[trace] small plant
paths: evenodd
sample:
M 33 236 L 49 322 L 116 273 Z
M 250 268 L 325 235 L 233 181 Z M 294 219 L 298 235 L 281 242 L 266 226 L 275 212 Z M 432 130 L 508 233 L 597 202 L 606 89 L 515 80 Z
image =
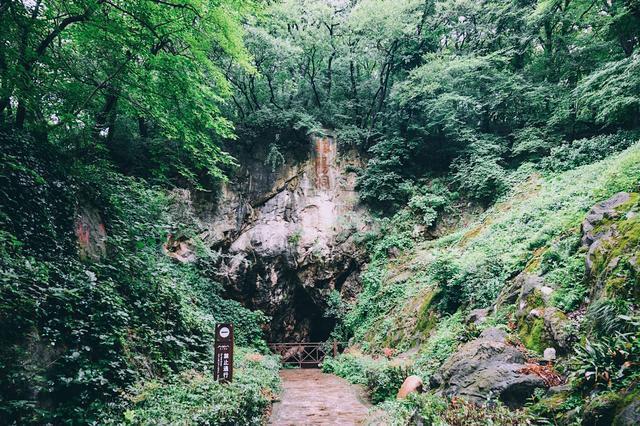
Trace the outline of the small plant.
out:
M 298 245 L 301 240 L 302 236 L 302 229 L 298 229 L 293 232 L 293 233 L 289 235 L 287 239 L 289 244 L 295 247 Z
M 586 340 L 585 345 L 579 345 L 575 348 L 576 353 L 573 359 L 572 377 L 578 387 L 587 389 L 604 388 L 620 388 L 624 384 L 624 379 L 638 373 L 640 369 L 640 334 L 637 330 L 632 333 L 617 333 L 610 337 L 605 337 L 597 341 Z M 626 318 L 637 325 L 639 319 Z
M 406 367 L 387 365 L 382 366 L 384 367 L 371 369 L 366 372 L 366 385 L 372 402 L 376 404 L 391 398 L 395 398 L 397 393 L 406 377 L 412 375 Z

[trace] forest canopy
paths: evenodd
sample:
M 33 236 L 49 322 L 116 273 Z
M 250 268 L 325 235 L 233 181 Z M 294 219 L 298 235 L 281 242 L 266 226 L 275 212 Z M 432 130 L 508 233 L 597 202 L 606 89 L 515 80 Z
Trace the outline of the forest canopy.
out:
M 421 178 L 448 175 L 467 196 L 487 203 L 504 189 L 507 171 L 526 161 L 536 162 L 574 141 L 638 128 L 640 113 L 640 59 L 637 48 L 640 26 L 640 4 L 634 0 L 609 2 L 572 0 L 534 1 L 440 1 L 424 0 L 301 1 L 285 0 L 268 8 L 246 28 L 245 43 L 252 59 L 252 72 L 241 66 L 227 67 L 227 78 L 233 87 L 231 115 L 239 127 L 284 128 L 293 122 L 306 129 L 325 127 L 335 129 L 341 144 L 358 148 L 370 158 L 360 180 L 361 197 L 375 207 L 388 211 L 407 201 L 411 185 Z

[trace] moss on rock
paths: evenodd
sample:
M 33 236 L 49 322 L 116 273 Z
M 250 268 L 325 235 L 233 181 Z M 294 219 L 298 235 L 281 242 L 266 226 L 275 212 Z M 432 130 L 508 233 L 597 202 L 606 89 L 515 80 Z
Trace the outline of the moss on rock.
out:
M 519 330 L 519 337 L 527 349 L 534 351 L 541 354 L 547 346 L 548 348 L 548 342 L 545 336 L 545 324 L 543 318 L 536 318 L 532 320 L 523 320 Z

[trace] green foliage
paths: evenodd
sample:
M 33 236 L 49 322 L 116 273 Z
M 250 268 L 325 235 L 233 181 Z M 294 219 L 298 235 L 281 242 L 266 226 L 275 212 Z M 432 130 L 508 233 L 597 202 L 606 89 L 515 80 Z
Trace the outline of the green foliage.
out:
M 400 387 L 404 381 L 410 374 L 407 368 L 399 366 L 387 366 L 386 368 L 376 369 L 366 371 L 366 383 L 370 398 L 372 403 L 376 404 L 389 399 L 395 398 Z
M 628 331 L 628 327 L 632 325 L 625 320 L 625 315 L 629 314 L 629 306 L 628 302 L 618 299 L 612 299 L 602 298 L 593 302 L 589 307 L 585 315 L 583 326 L 591 333 L 599 337 L 603 337 L 610 336 L 619 331 Z
M 544 276 L 544 281 L 557 290 L 552 295 L 551 303 L 565 312 L 569 312 L 577 309 L 584 303 L 588 290 L 587 280 L 585 276 L 584 253 L 579 251 L 580 241 L 578 234 L 570 238 L 563 237 L 560 241 L 556 242 L 546 251 L 542 257 L 540 268 Z
M 440 319 L 436 328 L 425 343 L 421 346 L 419 354 L 413 367 L 416 373 L 424 377 L 428 377 L 434 373 L 442 364 L 456 349 L 461 342 L 460 338 L 463 334 L 464 328 L 462 321 L 462 314 L 460 312 Z
M 621 132 L 609 135 L 601 135 L 589 138 L 576 139 L 571 142 L 552 147 L 549 156 L 542 159 L 542 166 L 549 170 L 555 171 L 568 170 L 585 164 L 589 164 L 607 157 L 608 156 L 625 149 L 638 139 L 637 133 Z
M 407 399 L 396 401 L 389 401 L 380 406 L 386 411 L 375 419 L 378 423 L 400 426 L 420 422 L 425 424 L 437 426 L 460 425 L 482 426 L 487 425 L 507 425 L 524 426 L 534 424 L 542 424 L 541 419 L 523 409 L 517 410 L 512 410 L 497 402 L 491 401 L 483 405 L 477 405 L 461 399 L 449 400 L 429 392 L 421 394 L 411 394 Z
M 0 251 L 0 317 L 4 326 L 0 334 L 0 392 L 2 399 L 0 418 L 3 423 L 95 422 L 107 412 L 117 415 L 127 406 L 122 392 L 133 383 L 147 379 L 161 380 L 177 372 L 200 368 L 210 360 L 214 323 L 232 320 L 236 325 L 238 343 L 263 346 L 260 327 L 267 318 L 220 297 L 221 290 L 198 265 L 180 265 L 163 254 L 161 248 L 169 232 L 177 228 L 188 234 L 197 233 L 172 216 L 174 200 L 162 189 L 116 172 L 105 163 L 85 164 L 65 155 L 56 145 L 31 138 L 0 133 L 3 147 L 0 181 L 2 185 L 1 215 L 3 247 Z M 95 259 L 79 260 L 74 218 L 82 213 L 82 208 L 94 210 L 106 232 L 106 252 Z
M 0 121 L 44 135 L 62 147 L 73 147 L 79 156 L 88 151 L 108 150 L 111 158 L 128 171 L 134 168 L 147 176 L 175 179 L 178 175 L 193 182 L 224 178 L 223 170 L 234 164 L 234 160 L 220 149 L 221 138 L 233 138 L 233 124 L 222 115 L 223 98 L 229 95 L 229 86 L 223 72 L 226 61 L 235 61 L 249 71 L 248 55 L 242 42 L 242 19 L 255 9 L 253 2 L 189 0 L 176 5 L 171 2 L 139 0 L 124 2 L 85 0 L 64 1 L 50 0 L 45 2 L 5 4 L 0 10 L 0 25 L 3 29 L 3 42 L 0 46 Z
M 623 129 L 638 129 L 638 45 L 640 22 L 635 6 L 625 4 L 587 4 L 579 0 L 560 5 L 550 1 L 522 2 L 491 0 L 480 6 L 470 1 L 375 0 L 329 3 L 319 0 L 286 0 L 267 7 L 265 13 L 248 25 L 245 42 L 252 55 L 253 70 L 233 65 L 227 75 L 234 88 L 232 113 L 242 123 L 251 123 L 255 117 L 277 116 L 290 111 L 303 111 L 321 125 L 335 129 L 341 147 L 358 149 L 367 154 L 367 164 L 358 179 L 361 198 L 375 209 L 390 215 L 403 207 L 412 195 L 408 188 L 428 176 L 453 176 L 462 195 L 488 205 L 508 189 L 512 172 L 525 162 L 543 162 L 545 169 L 564 170 L 598 160 L 629 145 L 612 135 Z
M 407 204 L 407 206 L 412 213 L 421 216 L 421 224 L 428 227 L 435 225 L 439 215 L 448 210 L 456 194 L 449 191 L 447 187 L 438 180 L 433 180 L 428 187 L 423 187 L 412 190 L 412 195 Z
M 439 288 L 438 298 L 441 309 L 445 312 L 455 312 L 462 302 L 464 297 L 463 292 L 463 282 L 459 265 L 452 257 L 440 256 L 430 264 L 428 272 Z
M 383 359 L 375 359 L 368 356 L 356 353 L 347 353 L 334 358 L 326 358 L 323 364 L 323 371 L 337 375 L 344 378 L 352 383 L 364 385 L 372 402 L 376 404 L 396 397 L 398 391 L 403 382 L 411 373 L 409 369 L 398 365 L 394 365 Z
M 636 379 L 640 373 L 639 365 L 640 357 L 640 335 L 637 330 L 637 318 L 633 320 L 636 331 L 625 333 L 617 332 L 612 335 L 593 341 L 587 339 L 583 345 L 577 345 L 575 355 L 572 359 L 571 376 L 576 387 L 587 390 L 602 388 L 613 388 L 620 389 L 628 383 L 630 378 Z
M 129 397 L 132 402 L 132 407 L 124 413 L 124 424 L 146 425 L 161 424 L 178 424 L 183 425 L 192 424 L 225 425 L 233 424 L 260 425 L 264 424 L 267 409 L 279 390 L 279 360 L 273 356 L 266 357 L 243 350 L 235 353 L 234 382 L 224 386 L 214 380 L 211 372 L 186 371 L 167 383 L 147 382 L 135 389 L 135 393 Z
M 363 289 L 354 304 L 350 306 L 343 323 L 349 335 L 366 350 L 388 346 L 409 347 L 419 333 L 431 331 L 427 324 L 436 324 L 438 313 L 444 314 L 475 307 L 490 307 L 507 282 L 526 268 L 536 268 L 555 289 L 551 302 L 567 312 L 579 308 L 588 292 L 588 283 L 584 278 L 584 255 L 581 251 L 576 229 L 595 202 L 622 190 L 634 190 L 638 184 L 639 149 L 635 144 L 619 155 L 548 178 L 534 177 L 522 182 L 512 190 L 513 195 L 487 211 L 479 222 L 470 224 L 456 233 L 432 242 L 415 241 L 410 231 L 416 219 L 414 215 L 395 215 L 392 221 L 383 220 L 380 234 L 370 235 L 364 242 L 372 259 L 362 275 Z M 417 315 L 416 329 L 403 329 L 407 315 Z M 425 312 L 421 312 L 424 294 L 434 294 Z
M 506 172 L 500 163 L 499 157 L 491 156 L 473 156 L 466 160 L 462 160 L 453 164 L 454 172 L 454 178 L 459 186 L 460 190 L 471 198 L 485 202 L 491 202 L 498 196 L 504 193 L 507 187 L 507 183 Z

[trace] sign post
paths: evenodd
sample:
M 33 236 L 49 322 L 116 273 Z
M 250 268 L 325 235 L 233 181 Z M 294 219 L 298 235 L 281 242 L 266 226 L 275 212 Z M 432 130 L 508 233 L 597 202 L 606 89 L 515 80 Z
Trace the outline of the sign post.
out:
M 229 323 L 222 323 L 215 326 L 215 349 L 214 354 L 215 360 L 214 375 L 214 379 L 222 383 L 227 383 L 232 381 L 233 375 L 233 346 L 234 342 L 233 331 L 233 324 Z

